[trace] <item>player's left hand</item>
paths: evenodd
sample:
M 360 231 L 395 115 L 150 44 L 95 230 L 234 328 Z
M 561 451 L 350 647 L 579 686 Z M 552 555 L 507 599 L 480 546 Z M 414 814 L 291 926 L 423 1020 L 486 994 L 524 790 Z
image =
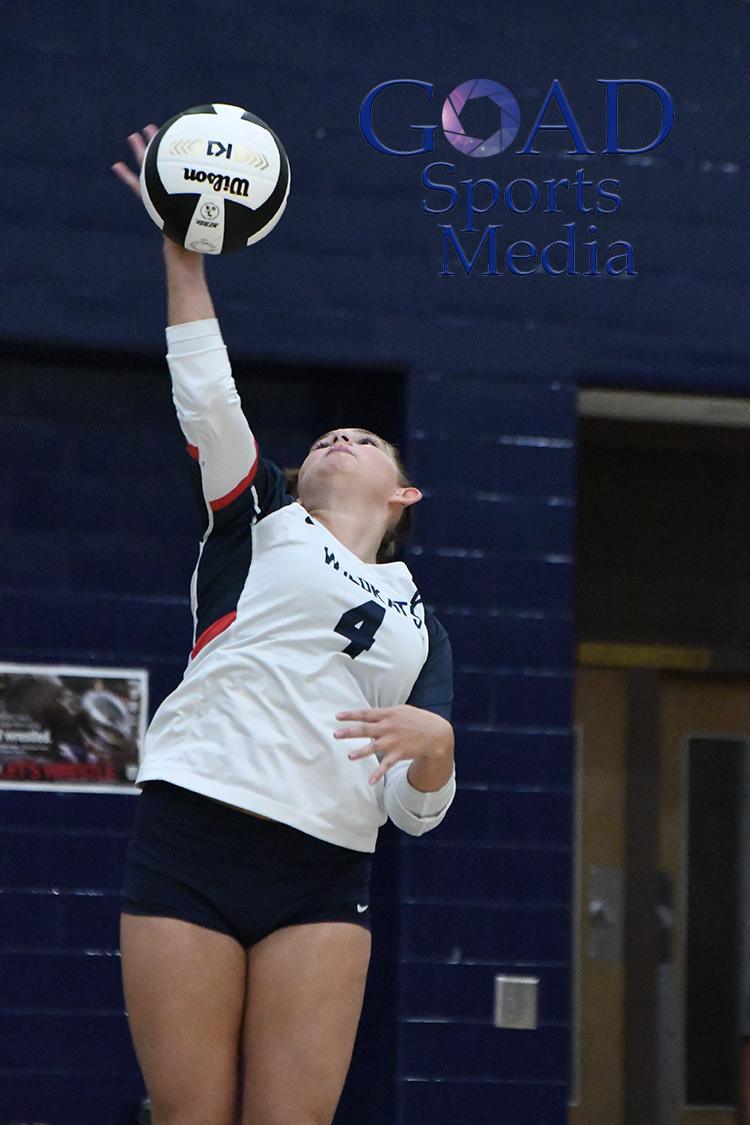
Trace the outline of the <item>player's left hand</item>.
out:
M 368 781 L 374 785 L 396 761 L 419 758 L 438 759 L 453 750 L 453 729 L 448 721 L 435 713 L 406 704 L 393 707 L 336 712 L 336 719 L 349 724 L 334 730 L 334 738 L 371 738 L 369 745 L 349 753 L 348 757 L 353 760 L 375 754 L 382 755 L 379 767 Z

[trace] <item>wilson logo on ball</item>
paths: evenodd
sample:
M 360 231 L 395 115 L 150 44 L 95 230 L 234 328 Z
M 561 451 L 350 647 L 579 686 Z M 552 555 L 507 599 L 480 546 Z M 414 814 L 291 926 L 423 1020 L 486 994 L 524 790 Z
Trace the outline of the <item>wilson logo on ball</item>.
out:
M 183 177 L 187 180 L 212 184 L 213 191 L 248 197 L 250 184 L 249 180 L 239 177 L 234 177 L 221 173 L 207 172 L 200 170 L 185 168 Z

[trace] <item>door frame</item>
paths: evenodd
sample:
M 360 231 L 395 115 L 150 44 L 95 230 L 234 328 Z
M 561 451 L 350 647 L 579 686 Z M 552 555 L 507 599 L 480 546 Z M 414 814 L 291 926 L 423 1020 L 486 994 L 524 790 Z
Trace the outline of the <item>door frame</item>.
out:
M 625 672 L 637 669 L 650 669 L 653 675 L 661 672 L 700 673 L 704 677 L 722 679 L 731 676 L 750 678 L 750 653 L 725 653 L 701 647 L 586 642 L 578 646 L 576 671 L 586 669 L 619 669 Z M 582 765 L 580 724 L 574 720 L 576 755 L 574 826 L 574 887 L 572 948 L 576 959 L 571 980 L 573 1031 L 571 1047 L 571 1095 L 569 1106 L 571 1111 L 580 1110 L 581 1040 L 581 978 L 585 955 L 580 896 L 586 894 L 586 873 L 583 868 L 581 815 L 584 779 Z M 679 749 L 679 790 L 680 850 L 678 875 L 673 894 L 672 909 L 684 939 L 687 923 L 687 872 L 686 867 L 687 799 L 687 741 Z M 689 1112 L 691 1125 L 700 1125 L 703 1114 L 710 1107 L 690 1107 L 685 1099 L 684 1046 L 678 1046 L 675 1061 L 676 1120 L 686 1119 Z M 696 736 L 722 737 L 718 731 L 713 729 L 703 732 L 697 729 L 690 732 Z M 740 740 L 743 736 L 733 729 L 723 737 Z M 717 1111 L 731 1113 L 728 1107 L 716 1106 Z M 746 741 L 750 744 L 750 725 Z M 657 1112 L 664 1112 L 657 1103 Z

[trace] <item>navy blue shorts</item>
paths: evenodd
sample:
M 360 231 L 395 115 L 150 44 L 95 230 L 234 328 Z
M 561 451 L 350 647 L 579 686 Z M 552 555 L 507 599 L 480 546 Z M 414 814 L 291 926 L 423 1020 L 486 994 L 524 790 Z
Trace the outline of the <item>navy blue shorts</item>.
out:
M 311 922 L 348 921 L 370 929 L 369 892 L 372 854 L 338 846 L 276 821 L 264 820 L 165 781 L 144 782 L 142 794 L 138 797 L 134 831 L 129 844 L 121 904 L 123 913 L 176 917 L 230 935 L 247 949 L 280 927 Z

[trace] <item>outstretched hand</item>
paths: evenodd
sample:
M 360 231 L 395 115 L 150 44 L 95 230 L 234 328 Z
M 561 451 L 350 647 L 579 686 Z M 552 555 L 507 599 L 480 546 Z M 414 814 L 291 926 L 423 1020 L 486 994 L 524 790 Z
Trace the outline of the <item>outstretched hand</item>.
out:
M 131 133 L 127 139 L 133 154 L 136 172 L 122 160 L 112 164 L 111 169 L 120 180 L 140 199 L 140 171 L 148 144 L 160 127 L 153 123 L 145 126 L 142 132 Z M 204 255 L 186 249 L 165 236 L 163 240 L 164 253 L 167 263 L 168 271 L 180 267 L 183 271 L 187 267 L 191 276 L 202 273 Z M 181 304 L 174 307 L 170 303 L 170 317 L 189 319 L 198 319 L 190 315 L 191 307 L 183 308 Z M 205 316 L 215 316 L 212 306 L 205 304 L 205 292 L 201 284 L 201 301 L 203 306 L 212 308 L 210 312 L 201 312 Z M 170 319 L 169 324 L 181 323 L 183 319 Z
M 127 138 L 135 159 L 137 171 L 133 172 L 126 163 L 119 161 L 112 165 L 111 169 L 124 184 L 128 187 L 140 198 L 140 190 L 139 175 L 147 145 L 151 139 L 158 131 L 158 126 L 154 124 L 145 125 L 142 133 L 135 132 Z

